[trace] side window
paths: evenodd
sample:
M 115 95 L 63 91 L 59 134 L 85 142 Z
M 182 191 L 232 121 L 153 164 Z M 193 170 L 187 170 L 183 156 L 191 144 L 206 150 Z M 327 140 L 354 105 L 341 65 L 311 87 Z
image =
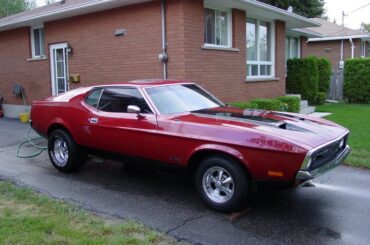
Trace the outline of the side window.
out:
M 85 100 L 86 103 L 91 106 L 95 108 L 97 108 L 99 100 L 101 96 L 103 89 L 101 88 L 97 89 L 96 89 L 88 95 L 88 96 Z
M 105 88 L 99 102 L 98 109 L 102 111 L 110 112 L 125 113 L 127 112 L 127 107 L 130 105 L 135 105 L 139 107 L 143 113 L 152 113 L 152 112 L 144 99 L 138 89 L 134 88 L 124 88 L 112 87 L 110 88 Z

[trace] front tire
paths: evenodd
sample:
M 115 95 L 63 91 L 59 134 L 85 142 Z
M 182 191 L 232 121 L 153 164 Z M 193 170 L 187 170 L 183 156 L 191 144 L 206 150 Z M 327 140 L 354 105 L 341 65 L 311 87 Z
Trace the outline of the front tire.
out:
M 86 155 L 79 151 L 79 147 L 74 141 L 70 134 L 64 130 L 58 129 L 52 132 L 49 137 L 48 144 L 48 151 L 49 157 L 54 167 L 60 171 L 68 173 L 73 172 L 79 169 L 86 161 Z
M 235 161 L 226 157 L 214 156 L 206 159 L 201 162 L 195 174 L 195 182 L 196 188 L 200 196 L 205 203 L 212 208 L 218 211 L 225 212 L 237 211 L 243 208 L 247 201 L 250 193 L 250 179 L 241 166 Z

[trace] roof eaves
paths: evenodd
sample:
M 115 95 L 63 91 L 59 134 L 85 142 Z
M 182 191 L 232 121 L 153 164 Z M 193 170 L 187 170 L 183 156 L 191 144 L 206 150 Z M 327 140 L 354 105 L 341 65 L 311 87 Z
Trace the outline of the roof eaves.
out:
M 241 0 L 239 1 L 243 2 L 256 6 L 256 7 L 260 7 L 267 10 L 290 17 L 296 19 L 300 20 L 305 22 L 313 27 L 318 27 L 322 25 L 318 22 L 300 15 L 293 13 L 277 7 L 267 4 L 254 0 Z
M 370 35 L 364 34 L 360 35 L 356 35 L 338 36 L 323 37 L 315 38 L 310 38 L 309 37 L 308 42 L 312 42 L 329 41 L 341 40 L 354 39 L 366 39 L 366 40 L 370 39 Z

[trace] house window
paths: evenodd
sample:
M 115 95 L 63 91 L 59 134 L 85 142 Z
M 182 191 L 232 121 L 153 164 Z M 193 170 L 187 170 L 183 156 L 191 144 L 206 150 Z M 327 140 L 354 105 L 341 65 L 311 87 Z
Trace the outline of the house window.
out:
M 205 8 L 205 45 L 208 46 L 227 47 L 231 47 L 231 11 L 223 11 L 209 8 Z
M 44 31 L 43 27 L 34 27 L 32 28 L 31 29 L 31 39 L 32 57 L 35 58 L 45 57 L 44 42 Z
M 287 36 L 286 39 L 286 50 L 285 48 L 286 56 L 286 61 L 289 59 L 295 58 L 299 58 L 300 56 L 300 47 L 299 38 L 295 37 L 291 37 Z
M 273 45 L 274 39 L 273 32 L 274 28 L 273 23 L 263 21 L 255 19 L 247 19 L 246 31 L 247 35 L 246 39 L 247 51 L 247 77 L 274 77 L 274 56 Z
M 365 58 L 366 56 L 366 43 L 367 42 L 363 41 L 362 42 L 361 48 L 362 46 L 361 51 L 361 57 Z

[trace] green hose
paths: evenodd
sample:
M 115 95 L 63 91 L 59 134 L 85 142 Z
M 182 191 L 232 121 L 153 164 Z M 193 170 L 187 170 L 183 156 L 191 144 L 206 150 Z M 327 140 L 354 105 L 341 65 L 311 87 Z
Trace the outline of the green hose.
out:
M 48 147 L 44 146 L 40 146 L 35 144 L 33 141 L 36 140 L 42 139 L 42 137 L 30 138 L 29 134 L 30 134 L 32 127 L 30 126 L 26 135 L 26 137 L 25 141 L 18 145 L 16 156 L 19 158 L 32 158 L 38 156 L 44 151 L 48 149 Z M 38 149 L 39 151 L 33 154 L 24 156 L 20 155 L 20 151 L 23 145 L 27 144 L 27 143 Z

